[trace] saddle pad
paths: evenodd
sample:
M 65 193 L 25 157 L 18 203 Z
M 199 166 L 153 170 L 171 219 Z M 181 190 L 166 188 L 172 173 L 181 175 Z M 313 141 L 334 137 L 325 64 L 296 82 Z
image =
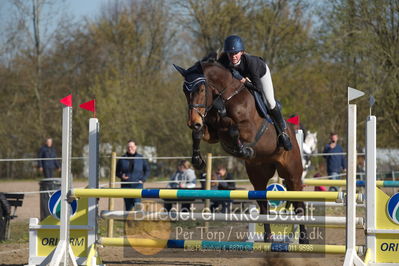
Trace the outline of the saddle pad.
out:
M 256 104 L 256 109 L 257 107 L 258 112 L 261 117 L 266 119 L 269 123 L 273 123 L 268 113 L 269 112 L 268 108 L 265 104 L 263 100 L 263 97 L 260 91 L 250 90 L 251 92 L 254 96 Z

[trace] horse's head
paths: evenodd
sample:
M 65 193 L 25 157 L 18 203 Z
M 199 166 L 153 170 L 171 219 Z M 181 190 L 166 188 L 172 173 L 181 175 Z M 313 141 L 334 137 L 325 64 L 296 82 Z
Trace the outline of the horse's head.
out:
M 203 125 L 203 119 L 206 117 L 207 113 L 211 107 L 212 101 L 212 96 L 210 92 L 208 92 L 206 85 L 206 80 L 202 70 L 201 65 L 198 61 L 195 65 L 186 70 L 180 66 L 174 65 L 176 69 L 184 78 L 183 90 L 185 94 L 187 101 L 189 109 L 188 110 L 188 116 L 187 125 L 194 130 L 198 131 L 202 129 Z
M 235 88 L 231 84 L 233 80 L 231 72 L 215 61 L 216 57 L 216 54 L 210 54 L 197 63 L 193 66 L 186 70 L 181 67 L 174 65 L 176 69 L 185 79 L 183 87 L 183 90 L 185 94 L 189 108 L 188 115 L 188 121 L 187 123 L 189 127 L 197 131 L 201 130 L 204 124 L 205 118 L 210 110 L 217 102 L 213 101 L 218 98 L 220 103 L 223 104 L 222 99 L 224 98 L 216 96 L 222 96 L 225 91 L 229 88 Z
M 312 132 L 308 132 L 305 140 L 304 141 L 304 145 L 306 144 L 307 147 L 309 151 L 306 153 L 310 153 L 309 154 L 317 152 L 317 132 L 311 133 Z
M 173 65 L 176 69 L 184 78 L 183 90 L 187 100 L 188 108 L 188 116 L 187 125 L 191 128 L 197 131 L 201 130 L 204 124 L 205 117 L 213 106 L 213 99 L 220 91 L 223 85 L 225 77 L 221 78 L 220 74 L 223 72 L 226 76 L 226 72 L 231 76 L 230 72 L 217 63 L 215 64 L 216 54 L 212 53 L 205 57 L 200 61 L 199 61 L 187 70 L 179 66 Z M 218 67 L 213 68 L 214 66 Z

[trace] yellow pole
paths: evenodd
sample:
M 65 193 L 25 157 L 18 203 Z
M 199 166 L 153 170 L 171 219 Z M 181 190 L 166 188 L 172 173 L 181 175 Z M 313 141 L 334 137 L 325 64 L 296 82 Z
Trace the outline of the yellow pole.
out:
M 204 250 L 208 248 L 215 250 L 222 249 L 226 247 L 233 246 L 233 249 L 237 247 L 245 247 L 242 251 L 246 250 L 251 252 L 255 251 L 260 252 L 272 252 L 272 244 L 259 242 L 248 245 L 248 242 L 208 241 L 214 243 L 208 243 L 207 247 L 202 248 L 203 241 L 199 240 L 184 240 L 184 248 L 196 248 L 192 250 Z M 178 247 L 168 247 L 168 240 L 162 239 L 151 239 L 129 238 L 99 238 L 99 244 L 106 246 L 132 247 L 163 248 L 180 248 Z M 305 253 L 334 254 L 345 254 L 345 245 L 332 245 L 310 244 L 287 244 L 287 250 L 282 252 Z M 355 246 L 357 251 L 361 250 L 361 246 Z M 273 251 L 278 253 L 278 250 Z
M 112 152 L 111 165 L 111 170 L 109 182 L 109 186 L 110 188 L 114 188 L 115 187 L 116 175 L 116 153 L 114 152 Z M 109 219 L 108 221 L 107 228 L 107 236 L 109 237 L 113 237 L 113 229 L 114 221 L 113 219 Z M 114 198 L 109 198 L 108 204 L 108 208 L 110 211 L 114 210 Z
M 208 153 L 207 156 L 207 170 L 206 177 L 205 190 L 211 190 L 211 186 L 212 168 L 212 153 Z M 206 199 L 205 202 L 205 210 L 206 208 L 209 212 L 210 210 L 210 199 Z M 207 232 L 209 227 L 209 222 L 205 222 L 205 227 Z

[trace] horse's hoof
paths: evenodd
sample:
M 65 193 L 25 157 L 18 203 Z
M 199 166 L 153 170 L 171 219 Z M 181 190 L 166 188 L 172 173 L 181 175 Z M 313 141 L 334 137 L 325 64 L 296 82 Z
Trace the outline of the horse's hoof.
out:
M 263 239 L 264 241 L 262 242 L 268 243 L 272 243 L 273 242 L 272 235 L 270 235 L 264 234 L 264 238 Z

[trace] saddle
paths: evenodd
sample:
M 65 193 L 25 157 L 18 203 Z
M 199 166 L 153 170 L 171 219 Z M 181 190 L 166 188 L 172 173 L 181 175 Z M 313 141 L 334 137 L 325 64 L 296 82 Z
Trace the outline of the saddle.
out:
M 268 121 L 269 123 L 274 124 L 274 122 L 270 116 L 269 113 L 269 108 L 268 108 L 263 100 L 263 95 L 257 90 L 249 89 L 251 90 L 249 90 L 254 97 L 257 110 L 260 116 Z

